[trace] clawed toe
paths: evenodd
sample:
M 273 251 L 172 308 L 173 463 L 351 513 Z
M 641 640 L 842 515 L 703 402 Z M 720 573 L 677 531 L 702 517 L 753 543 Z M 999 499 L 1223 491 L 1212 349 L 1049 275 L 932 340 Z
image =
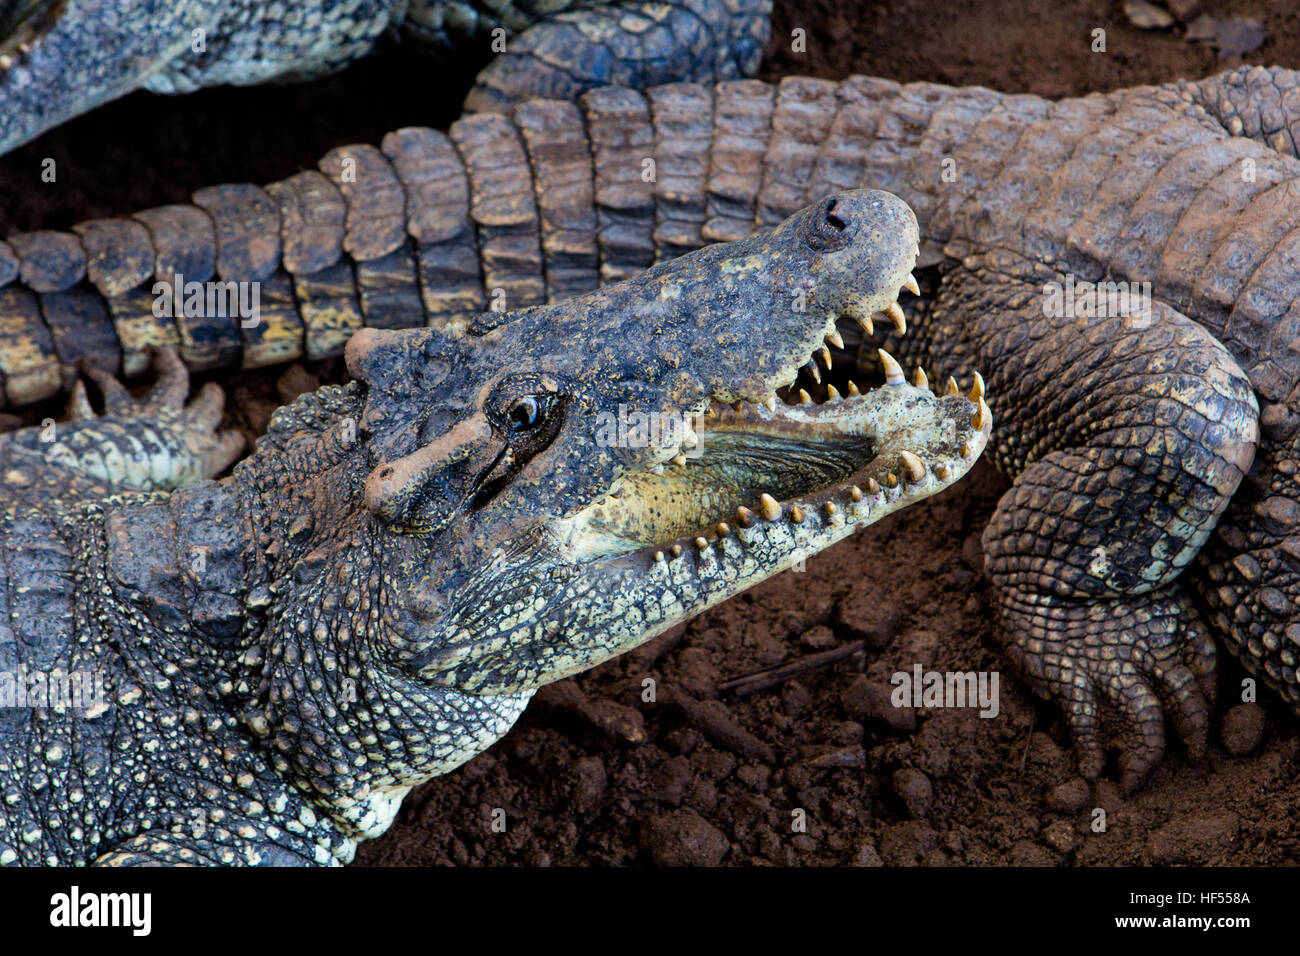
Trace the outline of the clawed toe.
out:
M 136 402 L 124 385 L 112 374 L 100 367 L 83 360 L 78 366 L 80 373 L 95 384 L 102 397 L 106 414 L 129 414 L 136 410 Z M 81 385 L 84 395 L 84 384 L 80 380 L 77 385 Z M 90 417 L 94 418 L 93 411 Z
M 151 363 L 158 377 L 145 402 L 146 407 L 150 409 L 183 410 L 190 388 L 189 373 L 175 349 L 167 346 L 151 346 Z
M 185 409 L 182 418 L 191 427 L 201 430 L 210 430 L 216 428 L 222 419 L 225 403 L 225 392 L 216 382 L 208 382 L 203 385 L 195 397 Z
M 1204 757 L 1209 723 L 1215 669 L 1214 644 L 1181 593 L 1170 587 L 1165 593 L 1152 593 L 1134 598 L 1046 611 L 1040 603 L 1032 610 L 1013 600 L 1004 605 L 1004 619 L 1013 657 L 1041 695 L 1058 702 L 1062 709 L 1077 753 L 1081 775 L 1094 782 L 1104 773 L 1107 745 L 1119 746 L 1118 768 L 1122 790 L 1129 794 L 1141 788 L 1166 754 L 1166 718 L 1174 729 L 1190 760 L 1199 761 Z

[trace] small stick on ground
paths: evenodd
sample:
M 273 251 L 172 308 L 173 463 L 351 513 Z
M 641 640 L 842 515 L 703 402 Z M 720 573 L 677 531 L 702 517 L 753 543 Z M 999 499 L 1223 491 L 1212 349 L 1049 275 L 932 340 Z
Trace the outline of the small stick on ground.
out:
M 792 661 L 770 666 L 756 671 L 728 679 L 717 686 L 719 690 L 732 692 L 737 696 L 745 696 L 778 686 L 807 671 L 825 666 L 853 656 L 865 648 L 865 641 L 859 640 L 833 649 L 805 656 Z

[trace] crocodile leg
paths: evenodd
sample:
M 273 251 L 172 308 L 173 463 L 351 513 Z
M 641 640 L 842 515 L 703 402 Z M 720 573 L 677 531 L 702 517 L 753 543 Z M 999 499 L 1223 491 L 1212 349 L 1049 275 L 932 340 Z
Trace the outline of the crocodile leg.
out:
M 105 415 L 95 416 L 82 383 L 77 384 L 70 403 L 71 419 L 68 423 L 23 429 L 5 436 L 0 443 L 12 462 L 17 457 L 39 463 L 39 472 L 64 469 L 98 484 L 91 492 L 103 495 L 103 485 L 150 491 L 168 490 L 219 474 L 242 455 L 246 444 L 239 432 L 217 432 L 224 405 L 224 394 L 217 383 L 207 383 L 188 405 L 189 375 L 173 350 L 159 349 L 154 351 L 159 380 L 145 399 L 137 402 L 113 376 L 90 365 L 85 370 L 104 396 Z M 43 493 L 39 486 L 21 485 L 37 496 Z M 14 493 L 26 497 L 21 488 Z
M 993 453 L 999 468 L 1014 479 L 983 535 L 986 568 L 1000 595 L 1007 650 L 1038 691 L 1061 705 L 1088 777 L 1101 773 L 1108 730 L 1102 715 L 1118 715 L 1123 786 L 1135 789 L 1165 753 L 1165 713 L 1194 758 L 1203 751 L 1214 684 L 1214 644 L 1177 578 L 1205 543 L 1253 460 L 1258 438 L 1257 408 L 1249 381 L 1228 352 L 1203 329 L 1164 303 L 1135 295 L 1112 310 L 1104 294 L 1087 315 L 1052 300 L 1051 291 L 1066 288 L 1065 276 L 1003 253 L 969 258 L 948 273 L 928 318 L 896 346 L 909 357 L 938 354 L 931 347 L 943 340 L 963 343 L 952 353 L 963 364 L 930 366 L 940 376 L 984 370 L 996 395 L 1008 394 Z

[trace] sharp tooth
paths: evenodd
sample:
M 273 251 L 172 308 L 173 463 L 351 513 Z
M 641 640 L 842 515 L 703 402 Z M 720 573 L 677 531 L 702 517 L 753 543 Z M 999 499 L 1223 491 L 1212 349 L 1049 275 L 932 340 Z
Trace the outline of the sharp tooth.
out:
M 945 463 L 934 466 L 933 471 L 936 477 L 941 480 L 947 480 L 950 474 L 948 466 Z
M 954 395 L 959 394 L 960 390 L 955 379 L 950 376 L 946 384 L 945 395 Z
M 821 384 L 821 378 L 820 371 L 814 358 L 804 367 L 809 370 L 809 374 L 817 384 Z
M 838 508 L 833 502 L 827 501 L 824 505 L 824 510 L 827 516 L 832 516 L 838 512 Z
M 869 335 L 874 334 L 874 324 L 872 319 L 870 316 L 862 317 L 855 315 L 853 317 L 864 331 Z
M 894 325 L 899 334 L 906 334 L 906 318 L 903 311 L 896 301 L 886 308 L 885 313 Z
M 913 385 L 919 388 L 929 389 L 929 384 L 928 379 L 923 369 L 919 365 L 913 377 Z
M 972 427 L 981 432 L 991 420 L 991 413 L 983 398 L 979 398 L 977 408 L 971 419 Z
M 975 402 L 985 396 L 985 382 L 980 374 L 977 370 L 974 374 L 973 384 L 968 396 L 971 402 Z
M 878 355 L 884 369 L 887 384 L 895 386 L 905 384 L 905 378 L 901 366 L 890 354 L 883 349 L 878 349 Z
M 661 562 L 665 560 L 665 556 L 663 551 L 656 551 L 653 559 L 656 563 Z
M 887 474 L 886 483 L 889 488 L 893 488 L 897 487 L 898 481 L 897 476 L 891 472 Z
M 799 393 L 800 405 L 812 403 L 810 395 L 806 390 L 800 388 Z
M 847 384 L 849 396 L 857 396 L 861 394 L 860 390 L 854 381 L 849 380 Z
M 960 447 L 959 452 L 963 458 L 969 458 L 971 453 L 970 447 L 968 443 L 963 443 Z
M 820 353 L 827 370 L 829 371 L 832 367 L 832 357 L 830 351 L 827 347 L 823 346 Z
M 776 396 L 769 396 L 765 402 L 765 406 L 769 411 L 774 413 L 777 408 L 777 400 Z
M 873 477 L 868 479 L 868 494 L 877 495 L 881 492 L 881 488 L 877 480 Z
M 791 508 L 789 515 L 789 519 L 792 523 L 799 524 L 803 522 L 805 518 L 805 514 L 801 508 L 796 505 Z
M 670 460 L 675 464 L 681 466 L 685 466 L 687 460 L 684 454 L 679 454 Z
M 855 485 L 850 488 L 850 499 L 855 502 L 860 502 L 863 497 L 863 493 L 858 486 Z
M 694 542 L 698 550 L 703 551 L 708 548 L 708 541 L 704 537 L 700 536 L 695 539 Z
M 751 526 L 753 517 L 753 512 L 745 506 L 739 506 L 736 512 L 736 520 L 740 527 L 747 528 Z
M 770 521 L 775 520 L 780 517 L 781 509 L 777 501 L 768 494 L 765 493 L 760 496 L 760 512 L 765 519 Z
M 720 538 L 723 538 L 729 535 L 731 530 L 729 526 L 726 522 L 719 522 L 715 529 Z
M 682 548 L 680 544 L 673 544 L 671 547 L 671 552 L 674 557 L 679 557 L 682 553 Z
M 907 480 L 913 483 L 919 482 L 924 478 L 925 472 L 925 465 L 916 455 L 908 451 L 904 451 L 900 453 Z
M 844 342 L 837 330 L 833 330 L 826 338 L 832 345 L 841 350 L 845 348 Z
M 920 289 L 914 275 L 910 274 L 902 287 L 915 296 L 920 296 Z
M 827 386 L 828 400 L 838 400 L 841 396 L 837 389 L 832 385 L 828 384 Z

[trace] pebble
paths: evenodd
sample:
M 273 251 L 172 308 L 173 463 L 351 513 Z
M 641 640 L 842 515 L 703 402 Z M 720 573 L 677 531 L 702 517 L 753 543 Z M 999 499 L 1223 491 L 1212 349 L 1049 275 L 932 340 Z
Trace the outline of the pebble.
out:
M 1054 850 L 1063 855 L 1070 853 L 1075 848 L 1076 838 L 1073 826 L 1067 821 L 1058 819 L 1050 822 L 1045 826 L 1042 833 L 1043 841 Z
M 868 648 L 879 650 L 888 645 L 895 635 L 898 625 L 897 615 L 887 609 L 882 609 L 878 599 L 870 593 L 852 591 L 837 602 L 834 613 L 834 620 L 842 634 L 850 640 L 863 640 Z
M 654 798 L 675 807 L 680 806 L 695 777 L 695 772 L 689 760 L 681 755 L 667 760 L 654 769 L 650 775 L 649 792 Z
M 820 625 L 803 632 L 800 637 L 800 643 L 806 647 L 816 651 L 828 650 L 838 646 L 839 641 L 832 629 L 826 626 Z
M 914 819 L 923 818 L 929 810 L 933 802 L 933 791 L 931 782 L 925 774 L 913 768 L 902 768 L 894 773 L 892 780 L 893 790 L 902 802 L 906 813 Z
M 841 705 L 847 717 L 862 724 L 883 727 L 895 733 L 910 734 L 916 730 L 917 723 L 915 713 L 912 708 L 894 706 L 890 698 L 893 688 L 872 681 L 864 675 L 857 675 L 841 697 Z
M 1252 753 L 1259 747 L 1265 728 L 1265 712 L 1257 703 L 1244 703 L 1233 707 L 1224 715 L 1221 726 L 1221 738 L 1225 749 L 1233 756 L 1242 756 Z
M 657 866 L 718 866 L 731 848 L 724 834 L 692 810 L 684 809 L 654 816 L 645 822 L 641 830 L 640 841 L 642 849 L 648 853 Z
M 1087 806 L 1091 796 L 1091 792 L 1087 781 L 1081 777 L 1075 777 L 1055 787 L 1050 793 L 1047 800 L 1047 807 L 1054 812 L 1064 814 L 1074 814 L 1080 812 Z

